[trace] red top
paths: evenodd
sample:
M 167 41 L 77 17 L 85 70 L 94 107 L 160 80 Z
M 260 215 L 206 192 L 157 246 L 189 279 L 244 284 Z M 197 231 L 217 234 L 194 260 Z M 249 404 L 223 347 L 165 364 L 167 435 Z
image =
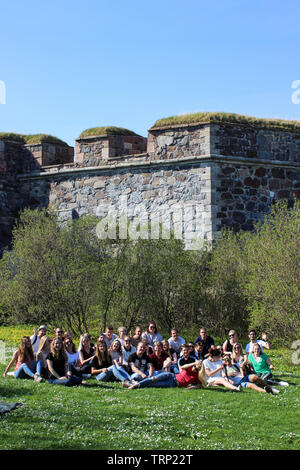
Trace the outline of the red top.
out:
M 162 352 L 160 357 L 157 357 L 154 353 L 150 355 L 149 354 L 150 361 L 156 371 L 160 370 L 163 368 L 163 364 L 165 360 L 169 357 L 167 353 L 163 352 Z
M 193 371 L 192 369 L 194 369 L 191 367 L 187 369 L 183 369 L 179 374 L 176 374 L 176 379 L 180 387 L 187 387 L 187 386 L 195 383 L 200 384 L 202 384 L 201 383 L 198 376 L 198 372 L 197 370 Z

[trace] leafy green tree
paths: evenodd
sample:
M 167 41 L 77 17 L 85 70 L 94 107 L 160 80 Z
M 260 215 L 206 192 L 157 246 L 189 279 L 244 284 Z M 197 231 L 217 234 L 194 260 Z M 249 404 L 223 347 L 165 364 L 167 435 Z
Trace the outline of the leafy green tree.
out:
M 207 270 L 205 297 L 202 308 L 203 314 L 203 320 L 208 328 L 217 335 L 224 336 L 230 329 L 234 329 L 241 334 L 247 329 L 248 323 L 247 300 L 244 289 L 244 282 L 247 275 L 247 261 L 244 249 L 246 239 L 248 235 L 244 233 L 235 234 L 227 229 L 223 233 L 221 238 L 217 240 L 211 252 L 210 259 L 207 264 Z
M 13 251 L 6 253 L 0 263 L 0 285 L 2 284 L 0 303 L 3 311 L 7 312 L 9 317 L 18 322 L 31 322 L 38 323 L 43 321 L 69 329 L 73 332 L 80 333 L 88 330 L 94 317 L 100 294 L 98 287 L 99 278 L 102 266 L 101 261 L 104 257 L 102 246 L 95 234 L 96 218 L 86 217 L 60 225 L 55 214 L 45 210 L 25 211 L 21 214 L 19 222 L 13 233 Z
M 293 208 L 288 208 L 287 202 L 280 202 L 273 207 L 271 212 L 265 219 L 264 223 L 257 225 L 255 232 L 247 240 L 246 248 L 248 264 L 248 274 L 245 289 L 248 299 L 248 308 L 250 315 L 251 325 L 267 331 L 274 338 L 279 340 L 299 338 L 300 330 L 300 212 L 300 202 L 296 202 Z

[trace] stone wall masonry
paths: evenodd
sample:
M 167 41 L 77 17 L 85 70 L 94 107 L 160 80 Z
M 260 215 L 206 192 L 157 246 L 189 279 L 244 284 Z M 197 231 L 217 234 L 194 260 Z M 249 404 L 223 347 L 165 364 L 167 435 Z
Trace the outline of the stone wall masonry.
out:
M 300 162 L 300 133 L 290 132 L 286 130 L 276 129 L 265 129 L 252 127 L 250 126 L 225 123 L 221 125 L 214 124 L 210 126 L 210 153 L 215 154 L 241 157 L 245 158 L 266 160 L 288 162 Z
M 220 162 L 213 167 L 212 176 L 212 198 L 213 228 L 214 234 L 225 227 L 230 227 L 235 230 L 252 230 L 255 223 L 262 219 L 264 215 L 268 212 L 271 205 L 276 201 L 282 199 L 292 200 L 296 198 L 300 198 L 300 170 L 295 167 L 289 166 L 271 165 L 266 162 L 264 165 L 259 165 L 241 164 L 226 162 Z
M 125 156 L 132 156 L 145 153 L 147 149 L 147 139 L 141 136 L 121 136 L 113 135 L 111 136 L 101 136 L 80 138 L 76 140 L 76 164 L 83 166 L 99 166 L 105 162 L 107 163 L 111 158 Z
M 17 174 L 29 172 L 34 168 L 34 163 L 31 157 L 27 155 L 22 143 L 14 141 L 0 141 L 0 255 L 1 253 L 1 248 L 10 244 L 11 238 L 11 233 L 15 218 L 19 210 L 24 207 L 24 195 L 22 194 L 20 184 L 16 177 Z
M 193 156 L 210 155 L 210 127 L 204 124 L 190 126 L 188 125 L 178 127 L 172 126 L 168 128 L 160 128 L 150 129 L 148 132 L 148 140 L 147 151 L 152 160 L 192 158 Z
M 45 166 L 73 163 L 74 159 L 74 147 L 69 146 L 66 144 L 58 143 L 54 143 L 42 142 L 38 144 L 28 144 L 23 147 L 29 152 L 36 161 L 36 167 Z
M 34 182 L 24 177 L 23 182 L 23 193 L 28 193 L 31 200 L 40 201 L 40 205 L 50 204 L 58 209 L 61 219 L 65 220 L 87 214 L 91 214 L 104 217 L 113 211 L 119 216 L 124 215 L 132 221 L 138 218 L 144 223 L 158 217 L 167 230 L 168 226 L 182 233 L 187 241 L 193 241 L 195 237 L 202 240 L 212 240 L 210 166 L 205 162 L 195 162 L 191 164 L 162 165 L 150 165 L 138 167 L 132 164 L 123 169 L 119 168 L 109 169 L 90 168 L 72 175 L 65 176 L 60 172 L 49 174 L 42 174 L 34 176 Z
M 26 159 L 19 143 L 0 143 L 0 209 L 7 219 L 2 219 L 3 233 L 8 233 L 8 217 L 25 206 L 33 208 L 52 205 L 58 210 L 61 220 L 80 217 L 84 214 L 94 214 L 101 218 L 112 212 L 118 217 L 124 214 L 133 222 L 138 217 L 144 223 L 160 215 L 160 221 L 168 225 L 184 237 L 187 247 L 200 246 L 203 241 L 211 241 L 222 228 L 230 227 L 236 230 L 252 230 L 255 223 L 265 215 L 276 200 L 300 198 L 300 135 L 289 130 L 258 128 L 238 124 L 216 123 L 195 124 L 149 129 L 147 153 L 127 153 L 140 150 L 139 144 L 126 148 L 126 139 L 94 138 L 77 139 L 76 163 L 37 168 L 38 161 L 30 149 L 26 149 Z

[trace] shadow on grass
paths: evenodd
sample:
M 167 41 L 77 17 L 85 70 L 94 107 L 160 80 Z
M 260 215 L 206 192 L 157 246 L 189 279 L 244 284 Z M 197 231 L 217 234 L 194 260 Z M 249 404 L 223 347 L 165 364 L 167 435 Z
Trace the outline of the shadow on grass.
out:
M 25 388 L 24 387 L 21 391 L 12 387 L 9 387 L 9 384 L 7 385 L 0 384 L 0 398 L 3 397 L 7 398 L 12 397 L 27 395 L 34 395 L 35 393 L 36 392 Z

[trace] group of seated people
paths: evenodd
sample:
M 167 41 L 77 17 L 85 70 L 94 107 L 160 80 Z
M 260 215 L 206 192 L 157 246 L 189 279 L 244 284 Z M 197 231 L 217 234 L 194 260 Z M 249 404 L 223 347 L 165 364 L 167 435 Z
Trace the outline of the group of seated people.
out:
M 182 387 L 190 389 L 211 386 L 222 386 L 230 390 L 240 392 L 245 387 L 259 392 L 272 394 L 280 392 L 273 385 L 288 386 L 287 382 L 275 380 L 272 373 L 274 367 L 269 357 L 262 350 L 271 348 L 265 333 L 259 340 L 255 330 L 249 330 L 249 343 L 245 346 L 245 354 L 235 331 L 231 330 L 224 344 L 216 346 L 212 337 L 207 335 L 206 328 L 201 328 L 199 337 L 193 342 L 186 342 L 174 327 L 171 331 L 170 339 L 163 339 L 153 320 L 147 326 L 144 332 L 140 326 L 128 334 L 125 327 L 120 327 L 116 335 L 112 326 L 107 327 L 104 333 L 99 335 L 96 344 L 93 344 L 91 334 L 81 335 L 78 350 L 74 343 L 70 332 L 65 332 L 60 328 L 55 329 L 55 337 L 51 339 L 47 334 L 46 325 L 41 325 L 32 337 L 24 336 L 18 348 L 14 353 L 3 375 L 5 378 L 15 363 L 15 368 L 13 374 L 15 378 L 30 378 L 38 382 L 46 379 L 52 384 L 71 386 L 85 384 L 87 379 L 94 377 L 100 382 L 120 381 L 124 388 L 132 389 L 150 387 Z

